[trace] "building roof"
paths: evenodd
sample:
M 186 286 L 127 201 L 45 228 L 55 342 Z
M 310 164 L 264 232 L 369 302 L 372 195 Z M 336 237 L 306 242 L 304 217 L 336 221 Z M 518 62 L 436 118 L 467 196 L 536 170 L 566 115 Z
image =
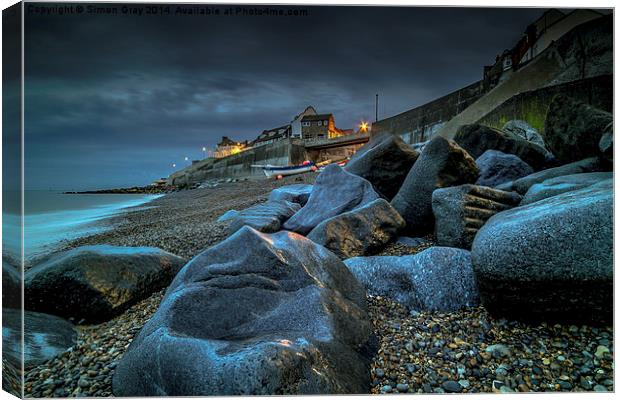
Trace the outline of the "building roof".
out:
M 316 121 L 328 119 L 334 116 L 330 113 L 331 114 L 329 114 L 307 115 L 302 118 L 302 121 Z
M 316 115 L 317 113 L 313 106 L 309 105 L 299 114 L 295 116 L 291 122 L 291 123 L 299 119 L 302 115 L 306 116 L 303 114 L 310 113 L 307 115 Z

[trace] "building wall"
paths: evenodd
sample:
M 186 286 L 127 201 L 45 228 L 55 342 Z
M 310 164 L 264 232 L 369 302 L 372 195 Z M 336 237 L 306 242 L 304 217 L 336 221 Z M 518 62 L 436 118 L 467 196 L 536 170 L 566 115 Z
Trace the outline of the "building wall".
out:
M 302 130 L 303 138 L 307 139 L 328 138 L 329 131 L 330 126 L 334 127 L 333 117 L 329 118 L 327 126 L 323 124 L 324 120 L 318 121 L 310 121 L 310 126 L 302 126 Z M 318 125 L 320 121 L 321 125 Z
M 486 93 L 481 80 L 454 92 L 418 107 L 389 118 L 372 123 L 371 137 L 379 134 L 388 133 L 401 136 L 405 142 L 412 144 L 426 141 L 438 131 L 440 127 L 453 117 L 458 114 Z
M 310 106 L 309 106 L 296 118 L 291 122 L 291 137 L 296 138 L 301 138 L 302 136 L 302 131 L 301 120 L 304 116 L 311 115 L 315 115 L 317 114 L 314 108 Z

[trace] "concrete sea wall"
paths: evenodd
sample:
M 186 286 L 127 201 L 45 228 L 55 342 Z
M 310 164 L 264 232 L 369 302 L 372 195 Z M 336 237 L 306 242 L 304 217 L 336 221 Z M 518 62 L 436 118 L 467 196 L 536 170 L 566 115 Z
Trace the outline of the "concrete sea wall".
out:
M 595 107 L 613 113 L 613 75 L 603 75 L 562 84 L 549 86 L 515 95 L 491 111 L 477 122 L 482 124 L 497 128 L 502 128 L 506 122 L 515 119 L 524 120 L 540 132 L 544 137 L 544 126 L 549 105 L 554 96 L 561 93 L 589 104 Z
M 482 81 L 478 81 L 463 88 L 418 107 L 404 112 L 400 114 L 373 123 L 372 128 L 372 136 L 384 133 L 388 133 L 401 136 L 406 142 L 411 144 L 426 141 L 444 124 L 477 100 L 486 93 Z
M 168 179 L 168 183 L 175 186 L 184 187 L 211 179 L 253 177 L 265 177 L 260 168 L 252 168 L 251 165 L 256 164 L 260 165 L 264 164 L 285 165 L 302 163 L 308 156 L 301 140 L 297 139 L 287 139 L 272 144 L 255 148 L 220 159 L 209 159 L 200 161 L 182 170 L 173 173 Z

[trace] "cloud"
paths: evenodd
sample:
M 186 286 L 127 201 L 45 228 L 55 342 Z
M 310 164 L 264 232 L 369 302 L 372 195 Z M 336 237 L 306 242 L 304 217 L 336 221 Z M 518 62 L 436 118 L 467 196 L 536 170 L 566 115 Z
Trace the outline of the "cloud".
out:
M 528 24 L 544 11 L 540 9 L 492 9 L 367 7 L 312 7 L 307 17 L 273 17 L 105 16 L 58 16 L 26 15 L 26 56 L 25 119 L 27 163 L 31 187 L 46 187 L 59 175 L 74 188 L 142 184 L 169 173 L 169 164 L 182 161 L 185 153 L 198 158 L 202 146 L 214 146 L 222 135 L 251 140 L 264 129 L 282 125 L 310 104 L 320 112 L 333 112 L 338 126 L 350 129 L 362 119 L 374 118 L 374 94 L 380 93 L 380 116 L 391 116 L 480 79 L 483 65 L 493 62 L 495 55 L 515 42 Z

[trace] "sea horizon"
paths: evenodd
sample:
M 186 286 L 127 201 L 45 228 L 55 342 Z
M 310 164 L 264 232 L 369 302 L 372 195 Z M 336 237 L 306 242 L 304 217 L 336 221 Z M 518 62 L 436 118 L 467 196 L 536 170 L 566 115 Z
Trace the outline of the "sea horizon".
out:
M 83 237 L 113 229 L 114 225 L 107 220 L 124 212 L 130 208 L 140 206 L 162 196 L 161 194 L 76 194 L 58 190 L 25 190 L 24 195 L 24 260 L 27 265 L 60 249 L 63 243 Z M 14 207 L 3 213 L 3 229 L 5 237 L 3 243 L 3 259 L 16 262 L 20 259 L 19 227 L 21 220 L 20 211 Z

